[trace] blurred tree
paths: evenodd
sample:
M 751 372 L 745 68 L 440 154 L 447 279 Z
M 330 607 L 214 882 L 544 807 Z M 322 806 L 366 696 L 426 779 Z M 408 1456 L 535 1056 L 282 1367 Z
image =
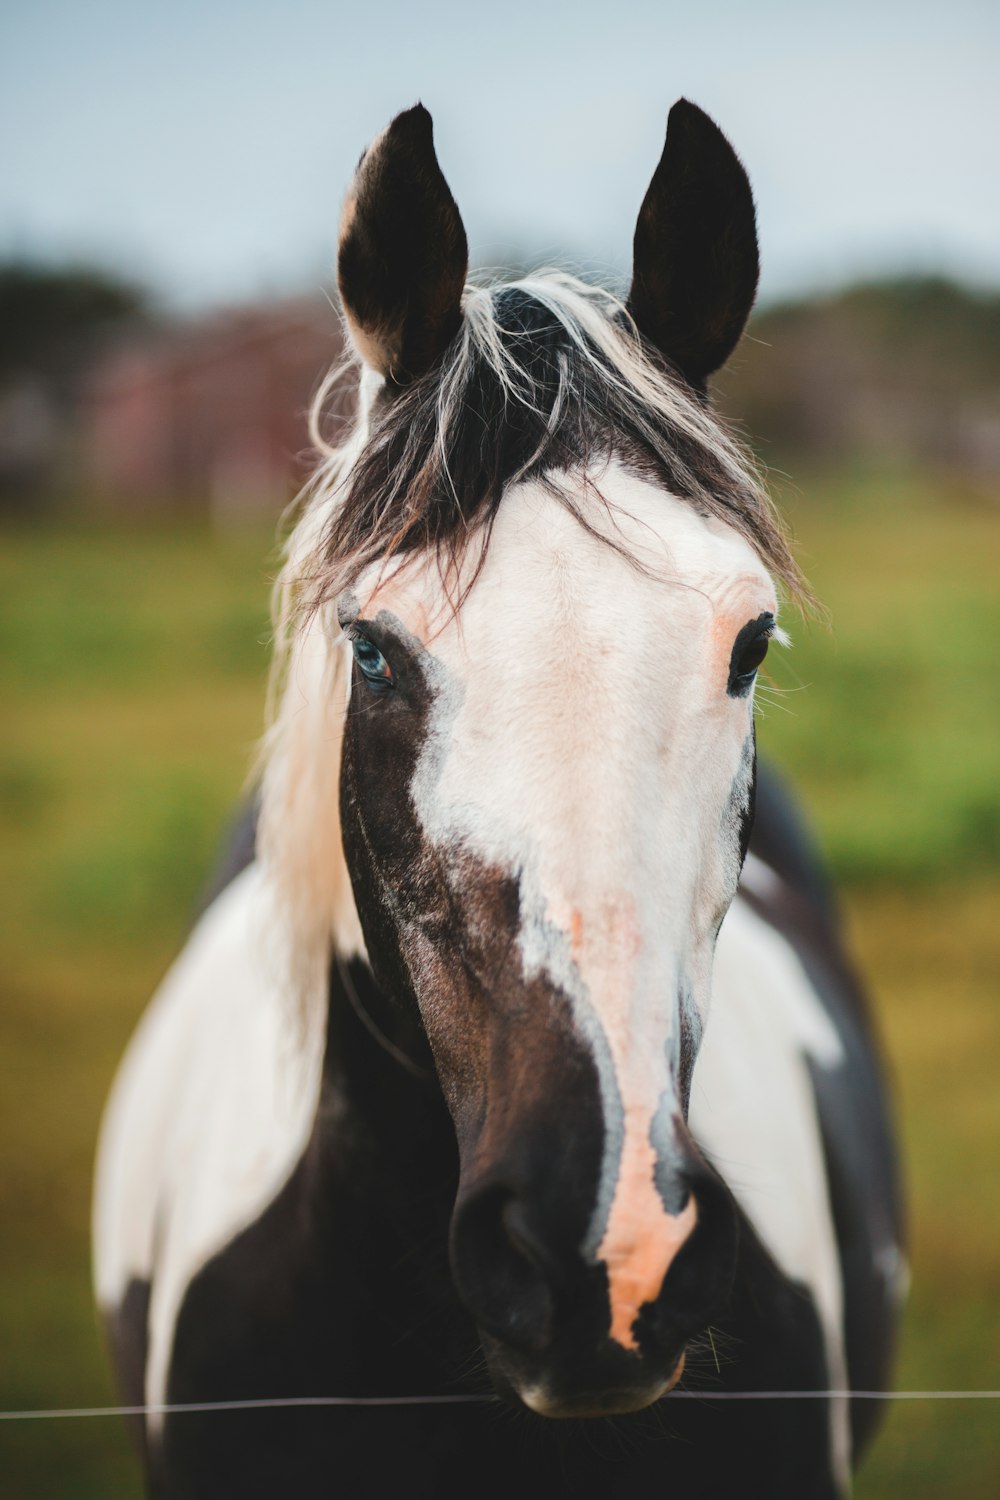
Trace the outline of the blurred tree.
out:
M 805 456 L 836 460 L 866 458 L 908 464 L 936 463 L 986 481 L 992 488 L 1000 484 L 1000 294 L 968 289 L 940 277 L 899 279 L 859 285 L 832 295 L 765 308 L 752 321 L 748 335 L 719 385 L 723 407 L 746 427 L 768 461 L 793 462 Z
M 138 321 L 150 312 L 146 293 L 99 270 L 83 267 L 50 268 L 22 261 L 0 263 L 0 385 L 28 374 L 58 381 L 72 376 L 93 354 L 95 346 L 124 323 Z
M 55 479 L 71 430 L 85 371 L 112 336 L 150 318 L 150 304 L 145 293 L 105 272 L 81 266 L 53 268 L 22 261 L 0 263 L 0 496 L 8 507 L 31 497 Z

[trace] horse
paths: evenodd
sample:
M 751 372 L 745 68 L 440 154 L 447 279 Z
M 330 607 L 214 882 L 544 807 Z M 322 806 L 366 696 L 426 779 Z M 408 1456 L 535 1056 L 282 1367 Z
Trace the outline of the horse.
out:
M 708 381 L 737 346 L 756 294 L 759 254 L 751 183 L 725 134 L 696 105 L 678 100 L 638 219 L 627 299 L 564 272 L 470 281 L 465 228 L 435 154 L 431 117 L 420 104 L 396 117 L 361 157 L 341 218 L 337 279 L 357 376 L 356 414 L 347 434 L 327 442 L 278 578 L 276 691 L 255 808 L 212 899 L 140 1024 L 111 1091 L 99 1144 L 94 1221 L 96 1292 L 125 1401 L 135 1406 L 150 1491 L 154 1496 L 509 1496 L 526 1484 L 552 1497 L 843 1497 L 875 1419 L 853 1392 L 887 1389 L 904 1274 L 898 1161 L 880 1051 L 819 860 L 787 790 L 756 762 L 753 692 L 766 652 L 786 645 L 778 601 L 810 602 L 781 523 L 750 457 L 710 405 Z

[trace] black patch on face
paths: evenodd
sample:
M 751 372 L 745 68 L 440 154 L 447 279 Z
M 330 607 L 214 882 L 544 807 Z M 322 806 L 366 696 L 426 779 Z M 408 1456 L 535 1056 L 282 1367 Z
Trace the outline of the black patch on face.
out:
M 414 923 L 445 934 L 451 919 L 451 902 L 442 887 L 433 860 L 427 857 L 409 792 L 419 754 L 427 737 L 432 693 L 420 661 L 420 645 L 385 611 L 363 625 L 366 634 L 391 661 L 395 685 L 391 693 L 371 695 L 356 662 L 344 735 L 341 771 L 341 814 L 344 851 L 367 949 L 382 991 L 416 1015 L 416 1001 L 407 967 L 400 950 L 401 932 Z
M 368 949 L 380 987 L 415 1018 L 430 1007 L 429 1033 L 441 1081 L 459 1125 L 475 1129 L 501 1100 L 513 1120 L 516 1098 L 524 1099 L 527 1085 L 515 1075 L 544 1077 L 547 1066 L 558 1068 L 559 1047 L 545 1038 L 558 1037 L 571 1064 L 573 1047 L 567 1002 L 544 980 L 526 980 L 514 947 L 521 922 L 518 883 L 509 872 L 488 868 L 465 849 L 432 844 L 420 824 L 410 788 L 429 735 L 431 710 L 436 693 L 429 654 L 389 613 L 381 611 L 374 621 L 354 621 L 391 661 L 395 690 L 372 695 L 356 667 L 345 731 L 341 783 L 344 850 Z M 580 1114 L 577 1136 L 591 1139 L 586 1151 L 600 1156 L 602 1128 L 596 1096 Z M 533 1070 L 517 1064 L 536 1029 Z M 513 1074 L 502 1089 L 497 1080 L 509 1064 Z

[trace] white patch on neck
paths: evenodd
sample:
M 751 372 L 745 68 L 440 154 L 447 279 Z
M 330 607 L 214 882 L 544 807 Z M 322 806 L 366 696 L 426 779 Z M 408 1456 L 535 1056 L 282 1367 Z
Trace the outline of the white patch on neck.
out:
M 711 1019 L 694 1069 L 689 1117 L 692 1134 L 714 1163 L 782 1272 L 809 1288 L 823 1329 L 829 1388 L 845 1389 L 848 1383 L 843 1327 L 843 1292 L 820 1127 L 808 1060 L 830 1069 L 845 1062 L 840 1038 L 791 946 L 744 901 L 737 899 L 723 923 L 716 951 Z M 850 1427 L 846 1401 L 831 1402 L 831 1448 L 836 1480 L 847 1493 L 850 1473 Z M 757 860 L 750 860 L 747 875 L 751 889 L 775 876 Z
M 261 1215 L 278 1194 L 306 1149 L 318 1107 L 326 1026 L 325 1012 L 306 1010 L 299 1031 L 288 1000 L 284 961 L 274 944 L 277 919 L 273 892 L 257 864 L 239 875 L 200 920 L 185 949 L 144 1014 L 120 1068 L 104 1115 L 98 1154 L 93 1222 L 95 1284 L 99 1305 L 108 1315 L 120 1306 L 131 1279 L 152 1282 L 144 1398 L 149 1405 L 165 1402 L 175 1326 L 186 1290 L 199 1270 Z M 162 1417 L 148 1417 L 150 1432 L 160 1430 Z

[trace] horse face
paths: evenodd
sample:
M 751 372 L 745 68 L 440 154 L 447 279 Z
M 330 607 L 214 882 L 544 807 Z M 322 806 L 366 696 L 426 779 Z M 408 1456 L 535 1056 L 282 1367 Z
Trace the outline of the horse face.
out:
M 371 568 L 338 606 L 355 658 L 342 764 L 343 841 L 369 954 L 385 991 L 418 1008 L 458 1137 L 461 1169 L 450 1243 L 455 1284 L 481 1329 L 495 1384 L 550 1416 L 625 1411 L 653 1401 L 679 1378 L 685 1342 L 708 1322 L 727 1288 L 735 1248 L 730 1200 L 693 1145 L 685 1123 L 691 1070 L 708 1011 L 714 938 L 735 891 L 751 815 L 754 763 L 752 676 L 774 626 L 774 587 L 753 550 L 732 531 L 616 465 L 591 478 L 610 507 L 593 518 L 608 536 L 590 535 L 542 484 L 514 485 L 499 512 L 480 576 L 456 614 L 445 605 L 435 564 Z
M 457 613 L 445 605 L 436 558 L 364 568 L 338 608 L 356 658 L 342 756 L 342 839 L 369 955 L 384 991 L 419 1010 L 457 1133 L 462 1168 L 450 1243 L 455 1285 L 480 1326 L 495 1383 L 547 1415 L 617 1412 L 647 1405 L 678 1378 L 686 1340 L 707 1322 L 725 1291 L 735 1252 L 730 1200 L 693 1145 L 685 1120 L 691 1069 L 707 1014 L 714 937 L 735 890 L 751 812 L 753 779 L 752 679 L 774 621 L 774 590 L 755 550 L 724 523 L 735 461 L 720 431 L 703 416 L 707 379 L 737 343 L 758 280 L 753 201 L 747 176 L 723 134 L 697 107 L 679 100 L 636 225 L 630 299 L 596 316 L 575 291 L 571 333 L 545 289 L 489 308 L 465 284 L 466 232 L 434 153 L 430 116 L 419 106 L 397 117 L 362 157 L 342 217 L 337 274 L 347 323 L 360 358 L 383 383 L 358 460 L 360 503 L 347 498 L 333 556 L 393 554 L 423 514 L 429 538 L 477 532 L 490 538 L 474 588 L 454 578 Z M 611 462 L 598 474 L 588 456 L 608 450 L 641 454 L 655 485 Z M 568 507 L 537 477 L 556 469 L 573 495 Z

